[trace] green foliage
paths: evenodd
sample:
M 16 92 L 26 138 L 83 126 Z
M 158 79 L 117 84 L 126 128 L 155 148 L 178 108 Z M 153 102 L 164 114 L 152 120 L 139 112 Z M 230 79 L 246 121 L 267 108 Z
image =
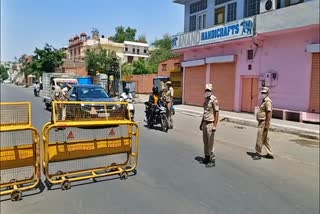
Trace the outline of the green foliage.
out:
M 118 63 L 118 60 L 116 55 L 114 51 L 109 51 L 100 47 L 98 49 L 88 50 L 86 52 L 85 62 L 87 71 L 88 70 L 89 75 L 95 76 L 97 71 L 100 73 L 106 73 L 111 70 L 111 68 L 112 64 L 117 63 Z
M 44 48 L 40 49 L 36 48 L 34 52 L 36 56 L 33 56 L 32 65 L 32 69 L 36 69 L 34 71 L 41 75 L 41 72 L 45 72 L 50 73 L 54 72 L 56 68 L 60 67 L 63 63 L 62 59 L 66 56 L 63 50 L 59 50 L 55 48 L 48 44 L 46 44 Z
M 5 80 L 9 78 L 8 72 L 9 68 L 3 65 L 0 65 L 0 75 L 2 80 Z
M 147 43 L 146 36 L 145 35 L 141 35 L 137 37 L 139 38 L 135 41 L 142 43 Z
M 121 67 L 121 73 L 125 75 L 129 75 L 133 74 L 133 65 L 130 63 L 124 63 Z
M 135 38 L 137 30 L 134 28 L 127 27 L 126 30 L 123 26 L 119 26 L 114 30 L 116 30 L 116 34 L 112 37 L 110 37 L 108 38 L 115 42 L 122 43 L 125 41 L 135 41 Z
M 152 45 L 156 48 L 150 54 L 150 56 L 148 60 L 148 63 L 151 68 L 154 71 L 152 72 L 157 72 L 159 62 L 172 58 L 179 56 L 171 51 L 171 36 L 167 34 L 165 34 L 162 39 L 156 40 Z

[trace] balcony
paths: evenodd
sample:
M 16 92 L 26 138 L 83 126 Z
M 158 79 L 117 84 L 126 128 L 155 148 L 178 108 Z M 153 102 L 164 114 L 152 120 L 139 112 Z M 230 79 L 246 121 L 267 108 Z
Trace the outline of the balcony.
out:
M 296 28 L 312 25 L 319 25 L 319 0 L 313 0 L 303 3 L 302 3 L 288 7 L 283 8 L 272 11 L 257 15 L 256 20 L 256 33 L 259 34 L 271 32 Z
M 173 0 L 173 3 L 182 4 L 184 5 L 188 0 Z
M 147 52 L 148 53 L 140 52 L 134 51 L 136 52 L 130 51 L 126 51 L 125 50 L 124 55 L 128 56 L 132 56 L 145 57 L 149 57 L 149 53 Z

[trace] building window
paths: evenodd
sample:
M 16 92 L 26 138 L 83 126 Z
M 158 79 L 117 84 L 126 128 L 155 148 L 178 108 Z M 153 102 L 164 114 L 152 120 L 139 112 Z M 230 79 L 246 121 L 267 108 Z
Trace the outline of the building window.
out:
M 252 49 L 248 50 L 247 51 L 247 60 L 252 60 L 253 58 L 254 53 Z
M 138 47 L 137 51 L 138 55 L 140 53 L 140 49 Z
M 303 0 L 286 0 L 285 3 L 286 7 L 289 6 L 297 4 L 302 3 L 305 1 Z
M 253 16 L 260 13 L 260 1 L 262 0 L 245 0 L 245 8 L 244 13 L 245 17 L 248 17 Z
M 144 49 L 144 53 L 146 54 L 147 53 L 147 49 Z
M 215 6 L 216 5 L 222 4 L 233 0 L 216 0 L 215 2 Z
M 223 7 L 215 9 L 215 25 L 224 24 L 225 20 L 224 21 L 225 15 L 225 7 Z
M 198 20 L 198 22 L 197 29 L 202 30 L 200 29 L 206 28 L 206 14 L 202 14 L 197 16 Z
M 190 16 L 189 29 L 189 31 L 195 31 L 196 29 L 196 15 L 192 15 L 194 16 Z
M 135 48 L 132 49 L 133 53 L 135 53 Z
M 128 47 L 125 47 L 125 51 L 127 52 L 128 51 Z
M 228 4 L 227 9 L 227 22 L 233 21 L 236 20 L 237 2 L 233 2 L 235 3 Z
M 162 64 L 162 72 L 166 72 L 167 70 L 167 64 Z
M 207 9 L 207 0 L 202 0 L 197 2 L 196 2 L 190 5 L 190 14 L 194 13 Z

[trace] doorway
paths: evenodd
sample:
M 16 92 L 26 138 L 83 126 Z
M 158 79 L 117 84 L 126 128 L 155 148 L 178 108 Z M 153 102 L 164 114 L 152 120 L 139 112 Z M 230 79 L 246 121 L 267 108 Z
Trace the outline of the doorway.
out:
M 241 80 L 242 90 L 241 109 L 242 112 L 250 112 L 250 113 L 254 112 L 255 106 L 257 105 L 258 99 L 258 89 L 259 79 L 256 77 L 242 77 Z

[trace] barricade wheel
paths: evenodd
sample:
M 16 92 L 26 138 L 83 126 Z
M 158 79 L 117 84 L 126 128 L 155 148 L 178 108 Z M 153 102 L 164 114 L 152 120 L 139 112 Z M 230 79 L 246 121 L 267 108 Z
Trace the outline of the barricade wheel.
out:
M 62 175 L 64 173 L 60 170 L 59 169 L 56 173 L 56 175 Z M 56 177 L 56 180 L 61 180 L 61 177 Z
M 61 189 L 64 190 L 69 190 L 71 188 L 71 184 L 70 181 L 66 180 L 64 180 L 61 185 Z
M 22 199 L 22 192 L 18 190 L 16 190 L 12 192 L 11 195 L 11 200 L 14 201 L 18 201 Z
M 137 170 L 135 169 L 133 169 L 132 172 L 135 176 L 137 174 Z
M 122 172 L 120 175 L 120 179 L 123 180 L 127 179 L 128 177 L 128 173 L 126 172 Z

